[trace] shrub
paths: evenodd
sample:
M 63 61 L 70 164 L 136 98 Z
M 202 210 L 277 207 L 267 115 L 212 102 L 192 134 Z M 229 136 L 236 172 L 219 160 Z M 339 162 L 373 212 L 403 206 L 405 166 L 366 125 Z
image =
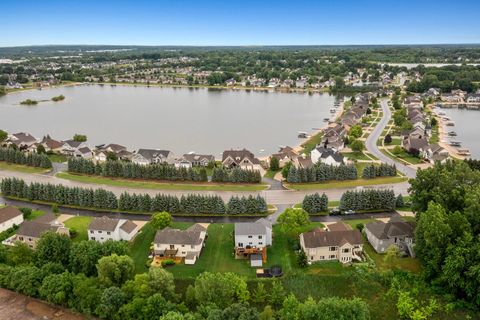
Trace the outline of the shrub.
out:
M 28 219 L 31 215 L 32 213 L 32 209 L 27 207 L 23 207 L 18 209 L 23 213 L 23 217 L 24 219 Z
M 161 265 L 163 266 L 161 267 L 166 267 L 175 265 L 175 263 L 173 259 L 165 259 L 167 260 L 162 260 Z

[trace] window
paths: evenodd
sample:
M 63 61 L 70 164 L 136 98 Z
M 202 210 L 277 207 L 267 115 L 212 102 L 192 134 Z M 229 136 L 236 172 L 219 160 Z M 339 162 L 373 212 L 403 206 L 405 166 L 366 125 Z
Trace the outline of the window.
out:
M 185 247 L 184 243 L 183 245 L 182 243 L 182 248 Z
M 107 235 L 110 235 L 111 233 L 112 232 L 107 232 Z
M 329 251 L 336 251 L 337 250 L 335 246 L 331 246 L 330 248 L 329 246 Z
M 171 245 L 169 246 L 171 250 L 175 249 L 175 245 Z
M 102 233 L 101 229 L 100 231 L 99 229 L 98 233 Z
M 258 239 L 262 239 L 262 235 L 260 235 L 259 234 Z
M 334 259 L 337 257 L 335 255 L 331 255 L 330 254 L 329 259 Z
M 349 248 L 344 248 L 346 249 L 342 249 L 343 254 L 344 253 L 346 253 L 350 252 L 350 249 Z
M 95 240 L 95 237 L 91 237 L 91 240 Z
M 249 234 L 248 238 L 252 238 L 251 234 L 250 236 Z
M 25 239 L 23 237 L 19 237 L 19 240 L 22 241 Z
M 312 256 L 311 255 L 310 260 L 313 260 L 315 258 Z
M 196 247 L 193 245 L 191 245 L 191 249 L 194 249 Z
M 238 247 L 243 247 L 243 243 L 238 243 Z
M 325 256 L 321 256 L 320 255 L 319 260 L 324 260 L 325 258 Z
M 92 230 L 90 230 L 90 233 L 93 234 L 95 232 Z
M 260 242 L 257 244 L 262 245 L 263 245 L 263 242 Z

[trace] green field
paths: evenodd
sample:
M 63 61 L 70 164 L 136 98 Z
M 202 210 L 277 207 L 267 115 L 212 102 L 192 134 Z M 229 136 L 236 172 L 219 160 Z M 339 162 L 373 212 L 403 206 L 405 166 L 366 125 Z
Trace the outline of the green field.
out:
M 384 184 L 388 184 L 404 182 L 409 178 L 396 176 L 397 177 L 381 177 L 373 179 L 359 179 L 355 180 L 335 181 L 329 181 L 322 183 L 306 183 L 290 184 L 286 184 L 287 187 L 296 190 L 317 190 L 337 188 L 347 188 L 351 187 L 364 186 Z
M 63 179 L 92 184 L 99 184 L 122 187 L 137 188 L 163 190 L 181 190 L 204 191 L 259 191 L 267 188 L 267 184 L 216 184 L 210 183 L 206 184 L 178 183 L 143 181 L 139 181 L 109 178 L 98 176 L 92 176 L 76 175 L 64 172 L 56 173 L 56 177 Z
M 28 173 L 44 173 L 49 171 L 51 169 L 46 169 L 42 168 L 27 166 L 23 165 L 13 164 L 7 163 L 3 161 L 0 161 L 0 170 L 4 170 L 21 172 Z
M 71 229 L 76 229 L 77 235 L 71 240 L 75 242 L 79 241 L 88 240 L 87 228 L 93 218 L 92 217 L 84 216 L 77 216 L 69 219 L 64 222 L 65 226 Z

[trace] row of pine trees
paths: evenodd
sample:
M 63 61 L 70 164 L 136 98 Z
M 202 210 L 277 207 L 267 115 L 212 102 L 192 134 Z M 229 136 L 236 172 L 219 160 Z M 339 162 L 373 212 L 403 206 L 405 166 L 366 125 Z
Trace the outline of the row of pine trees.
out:
M 343 193 L 340 202 L 339 209 L 343 211 L 348 210 L 364 211 L 375 210 L 394 210 L 396 205 L 396 198 L 393 190 L 387 190 L 367 189 L 369 190 L 351 191 L 347 191 Z
M 188 168 L 177 168 L 171 165 L 165 164 L 158 164 L 142 165 L 118 160 L 112 161 L 108 161 L 101 163 L 95 163 L 91 160 L 80 158 L 72 158 L 68 160 L 68 171 L 71 173 L 94 175 L 108 177 L 115 177 L 129 179 L 158 180 L 177 181 L 187 181 L 204 182 L 208 181 L 207 173 L 205 168 L 196 169 Z
M 377 177 L 397 176 L 397 170 L 395 165 L 391 165 L 383 163 L 379 165 L 370 164 L 363 169 L 362 176 L 365 179 L 373 179 Z
M 28 166 L 44 168 L 47 169 L 52 168 L 52 164 L 50 160 L 47 155 L 28 152 L 24 152 L 10 148 L 0 148 L 0 161 L 4 161 L 8 163 L 24 165 Z
M 238 197 L 234 195 L 226 204 L 220 196 L 199 195 L 193 194 L 178 198 L 174 196 L 159 194 L 152 197 L 147 194 L 134 194 L 122 193 L 119 198 L 112 192 L 102 189 L 90 189 L 75 187 L 68 187 L 61 185 L 34 183 L 28 184 L 23 180 L 15 178 L 3 178 L 0 184 L 1 191 L 4 196 L 26 199 L 32 201 L 38 201 L 89 208 L 138 212 L 150 212 L 165 211 L 175 214 L 181 213 L 190 214 L 255 214 L 267 212 L 267 204 L 264 198 L 259 196 Z
M 335 180 L 355 180 L 358 176 L 356 167 L 353 165 L 344 165 L 336 166 L 319 163 L 310 168 L 298 168 L 292 165 L 288 171 L 287 180 L 288 183 L 300 183 L 319 182 Z
M 324 192 L 321 196 L 317 193 L 310 195 L 306 195 L 302 203 L 302 208 L 307 212 L 310 214 L 317 214 L 323 212 L 327 212 L 328 208 L 328 197 Z

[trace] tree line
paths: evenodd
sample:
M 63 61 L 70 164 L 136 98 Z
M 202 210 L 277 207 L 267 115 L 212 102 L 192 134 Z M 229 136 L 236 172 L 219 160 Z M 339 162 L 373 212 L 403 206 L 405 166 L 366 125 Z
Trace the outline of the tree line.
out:
M 257 170 L 252 170 L 237 168 L 228 169 L 223 167 L 221 168 L 214 168 L 212 176 L 212 182 L 233 183 L 260 183 L 262 178 L 260 172 Z
M 371 164 L 366 166 L 363 170 L 362 175 L 363 179 L 373 179 L 377 177 L 396 176 L 397 174 L 396 166 L 394 165 L 390 165 L 385 163 L 381 163 L 383 164 L 377 165 Z
M 143 165 L 117 160 L 108 161 L 101 163 L 95 163 L 91 160 L 80 158 L 72 158 L 68 160 L 68 171 L 71 173 L 94 175 L 108 177 L 118 177 L 128 179 L 159 180 L 178 181 L 185 181 L 206 182 L 208 179 L 205 167 L 198 170 L 190 168 L 177 168 L 171 165 L 165 164 L 157 164 Z
M 320 182 L 326 181 L 337 180 L 354 180 L 358 178 L 357 170 L 354 165 L 343 165 L 336 166 L 319 163 L 310 168 L 303 168 L 292 166 L 290 168 L 287 177 L 287 182 L 292 183 Z
M 305 196 L 302 203 L 302 208 L 307 212 L 310 214 L 316 214 L 322 212 L 326 212 L 328 209 L 328 197 L 324 192 L 321 196 L 317 193 L 314 194 Z
M 122 193 L 119 198 L 112 192 L 100 188 L 95 190 L 91 189 L 50 184 L 36 183 L 27 183 L 23 180 L 15 178 L 3 178 L 0 184 L 0 188 L 4 196 L 26 199 L 30 201 L 40 201 L 65 205 L 106 210 L 116 210 L 138 212 L 148 212 L 165 211 L 175 214 L 183 213 L 188 214 L 254 214 L 267 212 L 267 205 L 265 199 L 259 196 L 238 197 L 234 196 L 226 203 L 218 196 L 191 195 L 183 196 L 180 199 L 174 196 L 159 194 L 152 197 L 147 194 L 134 194 Z
M 303 302 L 299 301 L 293 293 L 288 293 L 280 280 L 260 281 L 254 286 L 248 286 L 245 278 L 231 272 L 219 273 L 205 272 L 196 277 L 186 289 L 178 288 L 173 275 L 164 268 L 152 267 L 145 273 L 135 274 L 135 263 L 128 254 L 126 243 L 109 241 L 103 244 L 93 241 L 72 242 L 67 236 L 48 231 L 41 236 L 34 250 L 20 242 L 9 248 L 0 245 L 0 286 L 36 298 L 91 316 L 104 319 L 141 320 L 153 319 L 168 320 L 215 320 L 230 319 L 234 320 L 285 319 L 326 320 L 333 317 L 356 320 L 369 320 L 369 308 L 363 299 L 325 298 L 317 300 L 310 298 Z
M 12 148 L 0 148 L 0 161 L 5 161 L 5 162 L 35 167 L 46 168 L 44 169 L 52 168 L 52 164 L 50 160 L 47 155 L 43 154 L 31 153 L 30 152 L 26 153 Z
M 373 210 L 391 210 L 395 209 L 396 202 L 396 198 L 393 190 L 384 190 L 368 189 L 370 190 L 351 191 L 347 191 L 343 193 L 340 200 L 339 209 L 343 211 L 348 210 L 366 211 Z

